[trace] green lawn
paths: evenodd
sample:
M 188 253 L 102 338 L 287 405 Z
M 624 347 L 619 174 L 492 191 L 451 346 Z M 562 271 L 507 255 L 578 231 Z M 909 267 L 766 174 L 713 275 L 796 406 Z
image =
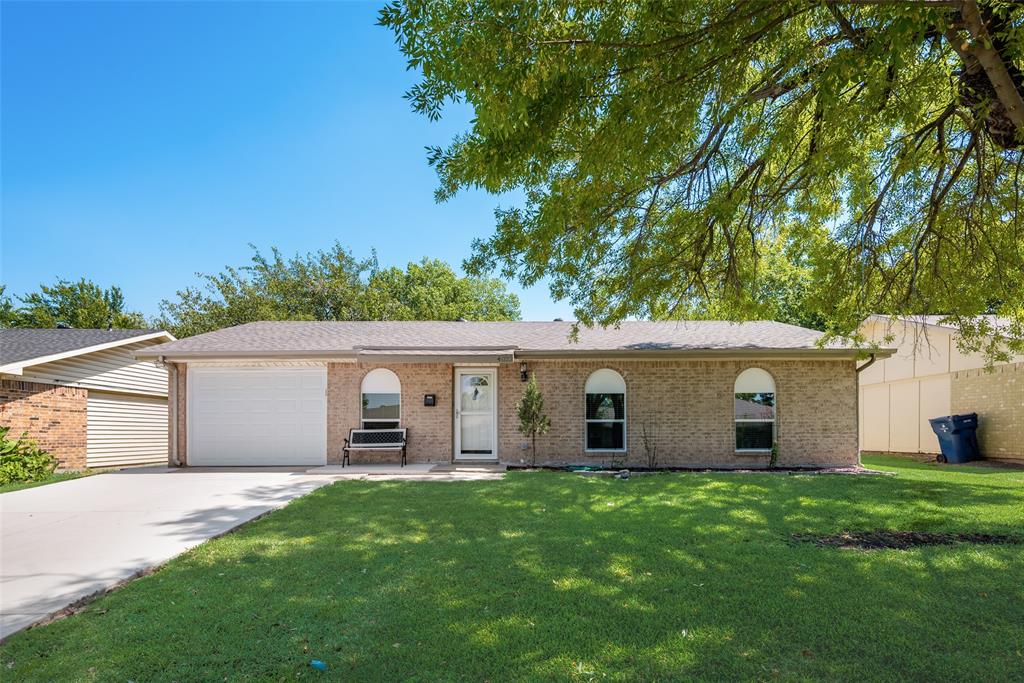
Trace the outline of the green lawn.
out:
M 682 474 L 635 477 L 628 481 L 547 472 L 510 474 L 504 481 L 454 483 L 345 481 L 328 486 L 226 537 L 205 544 L 161 569 L 94 603 L 79 615 L 14 636 L 0 650 L 0 669 L 7 680 L 75 681 L 410 680 L 908 680 L 1024 680 L 1024 545 L 955 545 L 869 552 L 828 548 L 793 541 L 791 535 L 879 529 L 1024 534 L 1024 472 L 980 467 L 944 467 L 878 456 L 867 462 L 897 476 Z M 326 673 L 308 667 L 314 657 L 328 663 Z
M 101 470 L 84 470 L 80 471 L 73 471 L 57 472 L 42 480 L 29 482 L 17 482 L 0 485 L 0 494 L 25 489 L 71 480 L 98 473 Z

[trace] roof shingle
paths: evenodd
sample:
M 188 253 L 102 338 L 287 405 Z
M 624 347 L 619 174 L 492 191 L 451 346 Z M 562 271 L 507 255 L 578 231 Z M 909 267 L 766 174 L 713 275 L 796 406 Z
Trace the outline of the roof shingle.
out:
M 350 355 L 375 351 L 406 351 L 424 353 L 429 351 L 512 350 L 519 352 L 623 352 L 763 350 L 816 350 L 822 332 L 777 322 L 757 321 L 738 323 L 723 321 L 628 321 L 614 327 L 580 328 L 577 339 L 571 339 L 573 322 L 450 322 L 444 321 L 394 322 L 317 322 L 313 321 L 267 322 L 245 324 L 147 348 L 146 356 L 188 357 L 193 356 L 217 357 L 265 355 L 325 355 L 331 353 Z M 841 343 L 830 343 L 823 348 L 837 350 L 851 348 Z
M 16 363 L 90 347 L 160 332 L 160 330 L 144 329 L 41 329 L 15 328 L 13 329 L 0 329 L 0 366 Z

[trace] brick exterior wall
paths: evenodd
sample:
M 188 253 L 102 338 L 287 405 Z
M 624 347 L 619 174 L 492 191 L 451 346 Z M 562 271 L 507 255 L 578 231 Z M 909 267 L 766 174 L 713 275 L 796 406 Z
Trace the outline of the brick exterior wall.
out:
M 327 459 L 329 463 L 340 463 L 345 439 L 352 428 L 360 428 L 360 390 L 363 377 L 374 368 L 386 367 L 397 374 L 401 383 L 401 426 L 409 428 L 407 456 L 409 462 L 450 462 L 452 458 L 453 392 L 453 366 L 449 364 L 413 364 L 399 363 L 388 365 L 357 363 L 330 363 L 328 367 L 327 392 L 328 450 Z M 395 451 L 373 452 L 362 451 L 351 454 L 351 460 L 358 463 L 395 462 L 400 455 Z M 436 394 L 436 405 L 430 408 L 423 405 L 425 394 Z
M 57 458 L 60 469 L 81 469 L 86 467 L 87 429 L 87 390 L 82 388 L 52 385 L 4 379 L 0 381 L 0 424 L 11 427 L 11 434 L 20 436 L 24 431 L 43 448 Z
M 745 368 L 760 367 L 773 375 L 777 393 L 777 437 L 782 465 L 852 465 L 858 463 L 857 380 L 854 361 L 547 361 L 528 361 L 529 371 L 535 372 L 553 425 L 549 434 L 538 438 L 538 462 L 552 464 L 598 464 L 625 463 L 636 467 L 647 462 L 640 435 L 644 421 L 653 426 L 660 466 L 765 467 L 769 455 L 734 452 L 734 380 Z M 409 462 L 450 462 L 453 455 L 453 364 L 401 364 L 329 363 L 327 383 L 328 463 L 340 463 L 344 440 L 350 429 L 359 427 L 361 379 L 373 368 L 386 367 L 398 374 L 402 391 L 402 425 L 409 428 Z M 623 453 L 587 453 L 584 449 L 584 385 L 591 371 L 608 367 L 622 374 L 627 386 L 627 451 Z M 498 442 L 500 462 L 512 464 L 528 461 L 527 439 L 519 433 L 515 407 L 523 392 L 518 363 L 498 367 Z M 187 445 L 185 440 L 186 370 L 179 367 L 179 458 L 187 463 Z M 356 463 L 396 462 L 396 452 L 358 452 L 352 456 Z M 424 394 L 436 394 L 436 406 L 423 406 Z
M 549 434 L 538 438 L 538 464 L 600 464 L 623 463 L 639 467 L 647 462 L 641 438 L 643 422 L 650 426 L 660 466 L 762 467 L 768 465 L 768 454 L 735 453 L 734 410 L 734 382 L 738 374 L 748 367 L 760 367 L 773 375 L 777 396 L 777 436 L 780 465 L 852 465 L 858 463 L 857 378 L 853 361 L 529 361 L 529 371 L 536 375 L 552 425 Z M 621 374 L 626 384 L 626 453 L 586 453 L 584 446 L 584 393 L 587 377 L 599 368 L 610 368 Z M 514 408 L 523 391 L 518 366 L 503 365 L 499 374 L 499 457 L 502 462 L 515 463 L 528 461 L 527 439 L 519 433 Z
M 984 458 L 1006 459 L 1024 462 L 1024 362 L 994 366 L 991 372 L 981 369 L 962 370 L 951 374 L 951 409 L 954 414 L 977 413 L 979 418 L 978 435 L 981 453 Z

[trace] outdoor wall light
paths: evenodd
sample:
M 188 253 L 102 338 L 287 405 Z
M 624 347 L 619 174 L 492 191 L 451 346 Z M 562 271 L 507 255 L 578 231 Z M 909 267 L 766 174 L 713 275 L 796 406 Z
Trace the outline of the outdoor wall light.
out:
M 522 382 L 528 382 L 528 370 L 526 362 L 520 362 L 520 378 Z

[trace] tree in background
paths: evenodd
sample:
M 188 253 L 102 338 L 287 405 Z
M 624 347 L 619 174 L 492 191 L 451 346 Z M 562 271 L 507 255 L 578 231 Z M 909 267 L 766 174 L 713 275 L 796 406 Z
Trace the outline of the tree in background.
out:
M 364 288 L 363 277 L 376 267 L 375 259 L 358 260 L 336 243 L 331 249 L 285 259 L 275 247 L 268 258 L 252 245 L 254 252 L 250 265 L 238 267 L 227 267 L 219 274 L 198 274 L 205 284 L 177 291 L 177 300 L 164 299 L 160 304 L 159 325 L 180 338 L 240 324 L 262 320 L 359 320 L 362 312 L 361 301 Z
M 379 269 L 375 255 L 368 259 L 359 260 L 336 243 L 330 250 L 284 258 L 275 247 L 267 257 L 255 248 L 251 264 L 239 267 L 228 267 L 218 275 L 200 274 L 205 285 L 177 291 L 177 299 L 161 301 L 158 324 L 180 338 L 239 324 L 261 320 L 454 320 L 460 318 L 475 320 L 516 320 L 520 314 L 518 297 L 506 291 L 504 283 L 493 279 L 459 276 L 443 261 L 426 259 L 403 270 L 399 268 Z
M 15 306 L 9 295 L 6 292 L 6 285 L 0 284 L 0 329 L 14 327 L 17 320 L 17 314 Z
M 409 263 L 405 270 L 395 267 L 375 272 L 368 280 L 364 300 L 364 317 L 369 320 L 456 320 L 460 318 L 477 321 L 519 319 L 520 313 L 518 297 L 507 292 L 505 284 L 499 280 L 467 277 L 459 277 L 448 264 L 440 260 L 424 258 L 420 263 Z
M 536 374 L 532 373 L 521 398 L 516 407 L 517 416 L 520 422 L 519 429 L 522 434 L 530 438 L 531 442 L 531 465 L 535 465 L 537 457 L 536 442 L 536 436 L 546 434 L 550 428 L 550 418 L 544 413 L 544 400 L 536 380 Z
M 797 254 L 786 254 L 784 244 L 765 245 L 761 258 L 761 262 L 743 296 L 749 299 L 750 317 L 781 322 L 822 331 L 828 326 L 828 311 L 818 309 L 818 302 L 811 299 L 814 288 L 812 269 L 804 256 Z M 731 311 L 720 299 L 696 300 L 691 309 L 692 317 L 708 319 L 729 319 Z
M 571 301 L 581 322 L 609 324 L 630 317 L 692 317 L 708 310 L 731 319 L 767 318 L 778 305 L 797 320 L 819 316 L 828 332 L 852 333 L 868 313 L 948 313 L 968 336 L 995 331 L 973 316 L 992 310 L 1012 320 L 1003 340 L 1024 351 L 1024 212 L 1020 211 L 1024 178 L 1024 4 L 994 0 L 897 3 L 881 0 L 715 0 L 676 2 L 534 0 L 521 3 L 467 3 L 460 0 L 398 0 L 381 10 L 380 23 L 394 30 L 400 48 L 423 78 L 408 93 L 414 109 L 436 120 L 447 102 L 463 101 L 475 108 L 472 129 L 427 156 L 439 172 L 441 201 L 466 187 L 525 191 L 525 206 L 498 211 L 495 235 L 476 244 L 466 267 L 477 274 L 496 270 L 529 286 L 547 277 L 554 297 Z M 789 292 L 795 284 L 798 301 L 772 302 L 773 292 Z
M 0 286 L 0 324 L 4 327 L 51 328 L 64 324 L 74 328 L 95 328 L 142 329 L 148 326 L 142 313 L 126 310 L 123 292 L 116 286 L 104 289 L 87 279 L 83 278 L 76 282 L 61 279 L 52 285 L 41 285 L 39 291 L 16 297 L 21 305 L 14 304 L 6 294 L 6 287 Z

